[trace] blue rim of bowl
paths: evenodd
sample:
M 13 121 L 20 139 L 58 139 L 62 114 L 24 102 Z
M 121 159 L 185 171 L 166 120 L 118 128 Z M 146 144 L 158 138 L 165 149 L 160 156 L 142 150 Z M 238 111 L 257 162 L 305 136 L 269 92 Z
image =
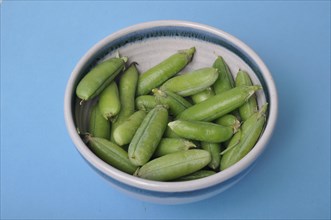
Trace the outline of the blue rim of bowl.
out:
M 133 187 L 152 191 L 167 192 L 183 192 L 201 189 L 213 186 L 232 178 L 250 166 L 261 154 L 264 150 L 273 132 L 276 123 L 278 108 L 278 104 L 277 91 L 271 75 L 268 69 L 263 62 L 255 52 L 245 44 L 233 36 L 221 30 L 205 25 L 193 22 L 183 21 L 163 20 L 165 21 L 156 21 L 139 24 L 123 29 L 105 38 L 94 46 L 83 56 L 74 69 L 68 82 L 65 95 L 65 101 L 64 105 L 65 119 L 68 131 L 77 149 L 84 158 L 101 172 L 110 177 L 118 181 Z M 155 37 L 169 37 L 167 36 L 195 38 L 201 40 L 210 42 L 224 47 L 238 55 L 241 59 L 249 65 L 255 73 L 262 84 L 266 99 L 269 104 L 268 120 L 264 132 L 255 146 L 243 159 L 227 169 L 216 174 L 202 179 L 184 182 L 161 182 L 142 179 L 122 172 L 110 166 L 94 155 L 85 144 L 77 133 L 74 119 L 75 97 L 75 87 L 79 81 L 95 63 L 111 52 L 129 43 Z

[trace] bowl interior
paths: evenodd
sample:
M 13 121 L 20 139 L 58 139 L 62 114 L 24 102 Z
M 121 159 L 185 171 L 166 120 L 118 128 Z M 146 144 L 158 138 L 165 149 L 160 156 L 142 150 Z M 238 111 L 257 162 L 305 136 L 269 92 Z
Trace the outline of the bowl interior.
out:
M 161 26 L 153 25 L 146 27 L 137 27 L 129 28 L 111 35 L 93 47 L 82 59 L 75 69 L 73 73 L 71 81 L 72 85 L 69 97 L 70 103 L 70 110 L 73 117 L 73 126 L 83 133 L 88 132 L 88 123 L 90 110 L 96 100 L 92 100 L 80 105 L 80 101 L 75 94 L 75 88 L 81 79 L 92 67 L 106 59 L 113 56 L 118 52 L 123 56 L 127 56 L 129 59 L 128 63 L 137 62 L 138 64 L 137 69 L 142 73 L 177 51 L 183 49 L 187 49 L 191 47 L 196 47 L 196 52 L 191 63 L 189 63 L 181 73 L 204 67 L 211 67 L 217 56 L 222 56 L 228 65 L 234 77 L 235 77 L 239 69 L 243 70 L 249 73 L 254 84 L 262 85 L 263 89 L 257 92 L 258 105 L 260 106 L 266 102 L 270 103 L 271 100 L 269 92 L 268 85 L 260 65 L 255 58 L 248 54 L 247 48 L 243 48 L 240 41 L 223 32 L 215 30 L 209 31 L 208 28 L 197 28 L 193 25 L 181 25 L 170 24 Z M 114 178 L 121 176 L 118 181 L 129 181 L 128 185 L 133 185 L 147 189 L 160 190 L 158 186 L 164 187 L 163 183 L 141 179 L 126 174 L 114 169 L 109 165 L 103 164 L 101 169 L 107 169 L 108 174 L 114 174 Z M 211 185 L 231 177 L 228 170 L 226 178 L 221 172 L 213 176 L 219 175 L 219 177 L 207 177 L 214 182 L 208 184 Z M 81 148 L 85 147 L 84 152 L 89 152 L 88 147 L 81 142 L 75 144 L 82 154 Z M 167 191 L 171 191 L 171 184 L 174 184 L 173 189 L 187 191 L 188 189 L 184 186 L 180 189 L 175 187 L 174 183 L 167 183 Z M 205 187 L 209 185 L 197 180 L 197 185 L 190 189 Z M 83 152 L 83 156 L 91 163 L 91 158 L 89 159 Z M 268 124 L 269 111 L 267 113 L 267 122 Z M 245 165 L 249 165 L 255 161 L 251 161 Z M 236 172 L 240 172 L 239 168 Z

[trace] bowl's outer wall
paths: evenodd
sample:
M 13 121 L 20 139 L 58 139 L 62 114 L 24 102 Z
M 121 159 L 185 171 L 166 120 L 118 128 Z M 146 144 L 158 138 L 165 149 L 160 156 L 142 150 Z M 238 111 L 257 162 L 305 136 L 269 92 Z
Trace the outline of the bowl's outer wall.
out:
M 246 174 L 250 171 L 254 162 L 264 150 L 265 146 L 270 138 L 276 122 L 278 101 L 276 89 L 270 73 L 259 57 L 249 48 L 239 40 L 228 34 L 219 30 L 199 24 L 187 22 L 175 21 L 163 21 L 147 23 L 131 27 L 111 35 L 98 43 L 89 51 L 85 55 L 76 66 L 68 83 L 65 100 L 65 114 L 68 131 L 78 150 L 81 154 L 89 163 L 94 168 L 111 182 L 115 186 L 129 192 L 133 195 L 144 195 L 145 200 L 156 202 L 175 203 L 189 202 L 199 200 L 216 194 L 223 191 L 238 181 Z M 74 117 L 78 114 L 88 115 L 88 108 L 84 109 L 84 113 L 78 111 L 79 101 L 75 94 L 75 89 L 80 79 L 98 62 L 121 48 L 129 44 L 150 39 L 163 37 L 192 38 L 211 43 L 227 49 L 235 54 L 251 68 L 257 77 L 259 82 L 263 87 L 264 98 L 269 104 L 269 111 L 267 114 L 267 126 L 256 147 L 254 154 L 251 152 L 243 160 L 247 160 L 240 165 L 241 161 L 232 167 L 216 175 L 223 176 L 219 178 L 214 177 L 204 178 L 206 180 L 189 181 L 190 183 L 186 183 L 176 184 L 178 187 L 171 183 L 161 183 L 159 188 L 157 183 L 146 180 L 138 180 L 139 178 L 132 177 L 117 170 L 106 164 L 90 152 L 79 136 L 76 131 L 77 126 L 82 130 L 86 129 L 81 121 L 83 117 Z M 162 198 L 160 201 L 156 198 Z

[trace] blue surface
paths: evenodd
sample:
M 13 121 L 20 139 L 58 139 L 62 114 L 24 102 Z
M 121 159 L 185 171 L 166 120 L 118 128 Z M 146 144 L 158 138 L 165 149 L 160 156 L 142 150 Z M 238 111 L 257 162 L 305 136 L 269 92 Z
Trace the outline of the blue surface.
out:
M 141 218 L 238 218 L 287 219 L 291 218 L 330 219 L 330 1 L 255 2 L 215 2 L 148 2 L 133 2 L 46 1 L 5 1 L 1 2 L 1 218 L 44 219 Z M 188 20 L 207 24 L 231 33 L 251 46 L 265 62 L 273 74 L 279 93 L 279 121 L 268 148 L 252 171 L 239 183 L 222 194 L 207 200 L 191 204 L 176 206 L 157 205 L 138 201 L 112 188 L 88 166 L 75 149 L 66 131 L 63 115 L 63 100 L 66 83 L 73 68 L 84 53 L 99 40 L 120 29 L 137 23 L 162 19 Z

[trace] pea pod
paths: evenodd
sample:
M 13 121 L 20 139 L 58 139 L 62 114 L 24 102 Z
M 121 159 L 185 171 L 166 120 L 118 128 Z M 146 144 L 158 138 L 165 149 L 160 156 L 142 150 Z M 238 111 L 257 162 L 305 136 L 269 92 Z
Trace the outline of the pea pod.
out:
M 195 144 L 185 139 L 179 138 L 162 138 L 155 152 L 154 151 L 154 156 L 157 157 L 163 156 L 167 154 L 173 153 L 175 152 L 188 150 L 192 148 L 195 148 L 196 146 Z
M 125 120 L 133 114 L 135 110 L 135 96 L 137 84 L 138 76 L 138 71 L 136 67 L 136 63 L 133 62 L 126 70 L 121 76 L 120 80 L 119 81 L 119 97 L 121 105 L 121 108 L 117 118 L 113 121 L 111 129 L 111 141 L 116 142 L 114 139 L 114 132 L 116 128 L 121 122 Z
M 212 88 L 210 87 L 209 87 L 203 91 L 200 92 L 191 96 L 192 101 L 196 104 L 197 103 L 199 103 L 206 100 L 207 99 L 215 95 L 215 94 Z
M 143 165 L 149 161 L 157 147 L 162 137 L 167 125 L 168 119 L 168 114 L 167 109 L 160 105 L 158 105 L 146 115 L 146 116 L 136 132 L 129 146 L 128 151 L 130 161 L 134 164 L 138 166 Z
M 239 107 L 239 114 L 243 121 L 247 120 L 251 115 L 258 111 L 257 104 L 256 96 L 254 95 L 252 95 L 247 101 L 246 103 Z M 250 86 L 252 85 L 252 81 L 251 81 L 250 77 L 247 72 L 240 70 L 237 74 L 235 81 L 237 86 L 245 85 Z
M 217 143 L 202 142 L 201 144 L 202 148 L 203 149 L 207 151 L 211 154 L 211 160 L 209 164 L 208 165 L 211 169 L 216 170 L 219 168 L 220 162 L 220 157 L 221 149 L 219 144 Z
M 235 133 L 237 132 L 241 125 L 241 123 L 236 116 L 235 116 L 231 114 L 226 114 L 215 120 L 215 123 L 220 125 L 232 127 L 233 128 Z
M 239 142 L 233 147 L 226 151 L 223 155 L 221 159 L 221 171 L 231 166 L 236 163 L 249 153 L 249 151 L 253 148 L 260 136 L 264 128 L 266 120 L 266 115 L 265 115 L 267 108 L 267 104 L 265 104 L 259 112 L 255 113 L 248 119 L 244 123 L 242 129 L 241 136 Z
M 117 144 L 121 146 L 130 143 L 135 133 L 139 127 L 145 117 L 147 113 L 145 111 L 141 110 L 140 110 L 131 115 L 130 117 L 118 124 L 114 130 L 113 135 L 114 140 Z
M 128 60 L 125 56 L 120 58 L 112 58 L 103 62 L 98 64 L 87 73 L 79 83 L 76 89 L 76 93 L 78 97 L 85 101 L 93 98 L 100 94 L 113 80 L 125 67 L 125 62 Z
M 223 155 L 228 151 L 236 146 L 241 142 L 242 134 L 241 129 L 239 129 L 236 134 L 233 135 L 231 139 L 230 139 L 226 145 L 226 148 L 224 149 L 223 150 L 220 154 Z
M 176 181 L 186 181 L 199 179 L 210 176 L 216 174 L 216 172 L 211 170 L 200 170 L 198 171 L 197 171 L 193 173 L 186 176 L 181 177 L 175 180 Z
M 261 86 L 239 86 L 241 87 L 236 87 L 225 92 L 214 96 L 204 101 L 194 105 L 188 108 L 182 112 L 177 116 L 177 119 L 187 120 L 204 121 L 211 121 L 220 117 L 234 110 L 239 107 L 247 101 L 255 92 L 257 90 L 261 89 Z
M 215 82 L 218 77 L 217 69 L 209 67 L 205 68 L 203 68 L 174 77 L 165 82 L 160 88 L 163 90 L 170 91 L 182 96 L 188 96 L 193 95 L 202 91 L 209 87 Z
M 108 139 L 110 135 L 110 125 L 109 121 L 105 119 L 101 113 L 97 104 L 93 106 L 90 114 L 89 129 L 89 133 L 93 136 L 95 137 L 106 138 Z
M 182 97 L 172 92 L 168 91 L 163 91 L 159 89 L 153 89 L 152 92 L 154 93 L 157 103 L 160 104 L 167 106 L 168 106 L 169 110 L 169 113 L 174 116 L 176 116 L 187 108 L 191 106 L 192 106 L 192 104 Z
M 87 139 L 90 144 L 90 148 L 96 155 L 97 156 L 105 162 L 118 169 L 122 171 L 127 173 L 132 174 L 136 171 L 137 167 L 132 164 L 129 159 L 128 156 L 127 152 L 120 147 L 106 139 L 88 136 Z
M 218 78 L 215 83 L 214 82 L 213 88 L 216 94 L 219 94 L 224 92 L 234 87 L 234 81 L 232 75 L 228 66 L 224 60 L 221 56 L 218 56 L 216 60 L 214 62 L 213 67 L 217 69 L 219 74 Z
M 195 48 L 193 46 L 192 48 L 185 50 L 180 51 L 177 53 L 169 57 L 157 65 L 148 70 L 139 76 L 137 91 L 138 96 L 148 94 L 152 89 L 157 87 L 180 71 L 191 61 L 193 56 L 195 52 Z
M 136 108 L 140 110 L 150 111 L 151 110 L 157 106 L 157 103 L 155 97 L 151 95 L 143 95 L 138 97 L 137 97 L 135 101 Z
M 233 130 L 232 128 L 223 126 L 208 122 L 194 121 L 175 120 L 167 124 L 179 137 L 200 141 L 215 143 L 219 143 L 227 140 L 230 139 L 233 134 Z
M 193 150 L 182 151 L 170 154 L 154 159 L 147 163 L 139 169 L 136 175 L 141 178 L 160 181 L 167 181 L 176 179 L 180 177 L 188 175 L 201 169 L 207 165 L 210 161 L 211 157 L 209 152 L 204 150 L 193 149 Z
M 111 83 L 101 92 L 98 105 L 99 105 L 100 111 L 105 119 L 113 119 L 119 112 L 121 108 L 121 103 L 119 97 L 118 89 L 117 85 L 115 81 L 114 81 Z
M 138 76 L 139 75 L 138 71 L 136 67 L 136 63 L 132 63 L 121 76 L 121 77 L 119 81 L 119 93 L 121 105 L 121 109 L 118 116 L 118 117 L 116 121 L 122 122 L 121 121 L 126 119 L 132 115 L 135 111 L 135 95 L 137 86 Z
M 182 138 L 176 134 L 168 125 L 164 133 L 164 137 L 167 138 Z

